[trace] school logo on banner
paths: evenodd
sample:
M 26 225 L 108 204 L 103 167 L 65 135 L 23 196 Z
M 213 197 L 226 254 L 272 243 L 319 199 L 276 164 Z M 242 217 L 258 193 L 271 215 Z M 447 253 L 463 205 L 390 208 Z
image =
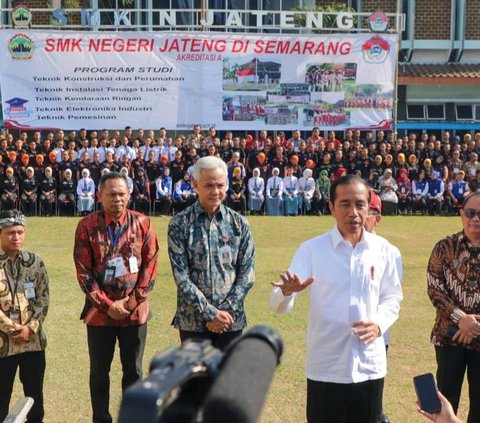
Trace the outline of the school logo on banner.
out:
M 365 62 L 370 63 L 383 63 L 388 56 L 390 49 L 390 45 L 386 40 L 379 36 L 374 36 L 368 40 L 363 44 L 362 49 L 363 55 Z
M 8 44 L 8 48 L 13 59 L 31 59 L 35 48 L 33 40 L 25 34 L 21 33 L 17 34 L 11 38 Z
M 26 104 L 29 100 L 24 99 L 16 97 L 5 101 L 8 106 L 4 110 L 4 114 L 10 118 L 22 118 L 29 117 L 33 113 L 32 110 L 27 109 Z

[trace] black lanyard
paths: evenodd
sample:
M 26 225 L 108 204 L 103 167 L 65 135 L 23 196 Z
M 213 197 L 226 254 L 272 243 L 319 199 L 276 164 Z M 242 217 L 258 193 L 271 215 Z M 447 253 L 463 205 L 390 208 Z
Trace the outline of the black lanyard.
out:
M 12 263 L 12 275 L 14 278 L 15 282 L 13 286 L 7 271 L 5 273 L 5 277 L 6 275 L 8 281 L 11 293 L 12 299 L 12 308 L 15 308 L 15 303 L 16 301 L 19 282 L 20 268 L 19 264 L 20 266 L 19 258 L 17 257 L 16 261 Z M 17 269 L 16 276 L 14 273 L 14 265 L 15 265 Z

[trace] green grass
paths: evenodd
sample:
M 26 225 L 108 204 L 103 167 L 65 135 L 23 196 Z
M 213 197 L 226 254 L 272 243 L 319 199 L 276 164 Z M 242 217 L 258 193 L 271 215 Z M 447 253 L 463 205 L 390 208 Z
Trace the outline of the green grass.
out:
M 26 248 L 43 256 L 50 276 L 51 300 L 49 314 L 45 323 L 49 344 L 47 348 L 47 369 L 45 387 L 46 423 L 91 422 L 88 383 L 88 359 L 85 328 L 79 317 L 84 298 L 76 282 L 72 253 L 73 240 L 77 219 L 69 218 L 29 218 L 28 223 Z M 433 347 L 428 340 L 434 317 L 434 311 L 427 297 L 425 275 L 427 262 L 433 245 L 441 238 L 460 229 L 460 219 L 443 217 L 384 217 L 378 232 L 400 248 L 404 261 L 404 298 L 400 318 L 392 329 L 385 392 L 385 410 L 394 422 L 405 423 L 426 421 L 417 414 L 412 379 L 413 375 L 436 370 Z M 279 330 L 284 338 L 285 350 L 283 361 L 277 372 L 265 406 L 262 422 L 303 422 L 306 391 L 303 373 L 305 354 L 305 335 L 308 309 L 307 296 L 301 296 L 290 315 L 276 316 L 269 308 L 270 281 L 278 278 L 279 273 L 286 269 L 296 249 L 301 242 L 331 228 L 334 220 L 330 217 L 269 218 L 256 216 L 250 218 L 257 250 L 256 283 L 247 298 L 247 314 L 250 326 L 257 324 L 267 324 Z M 160 246 L 159 270 L 156 285 L 151 297 L 151 306 L 155 316 L 150 323 L 144 365 L 145 370 L 154 354 L 178 343 L 177 333 L 170 324 L 175 310 L 175 288 L 166 252 L 166 232 L 168 218 L 154 218 Z M 112 367 L 111 408 L 116 416 L 120 398 L 120 368 L 117 354 Z M 466 398 L 464 393 L 459 417 L 465 418 Z M 17 382 L 14 399 L 20 398 L 21 392 Z

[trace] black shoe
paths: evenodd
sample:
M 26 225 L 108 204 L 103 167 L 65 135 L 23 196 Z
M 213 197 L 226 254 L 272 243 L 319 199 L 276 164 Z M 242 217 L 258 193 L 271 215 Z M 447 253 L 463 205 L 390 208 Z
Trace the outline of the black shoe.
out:
M 387 415 L 383 414 L 382 414 L 380 418 L 379 423 L 390 423 L 390 421 Z

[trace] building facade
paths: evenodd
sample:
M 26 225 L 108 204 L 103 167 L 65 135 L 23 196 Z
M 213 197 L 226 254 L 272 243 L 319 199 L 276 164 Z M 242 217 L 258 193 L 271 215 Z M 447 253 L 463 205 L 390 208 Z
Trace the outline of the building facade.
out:
M 220 10 L 283 11 L 298 8 L 309 10 L 320 7 L 348 7 L 359 13 L 370 14 L 378 10 L 388 13 L 400 13 L 405 15 L 404 30 L 401 34 L 397 85 L 397 129 L 400 134 L 410 131 L 435 133 L 439 137 L 444 130 L 459 135 L 480 131 L 480 24 L 480 9 L 478 0 L 353 0 L 333 2 L 329 0 L 65 0 L 51 0 L 51 9 L 68 8 L 84 8 L 89 12 L 81 14 L 80 10 L 68 12 L 68 27 L 75 29 L 86 27 L 96 30 L 119 28 L 118 16 L 115 11 L 132 9 L 137 11 L 129 14 L 130 24 L 138 30 L 170 30 L 162 25 L 162 11 L 173 9 L 181 10 L 176 19 L 176 29 L 187 30 L 199 30 L 199 18 L 206 17 L 197 13 L 199 9 L 206 10 L 211 9 Z M 54 13 L 45 9 L 45 0 L 1 0 L 1 22 L 3 27 L 11 26 L 10 9 L 22 3 L 34 11 L 32 27 L 45 28 L 58 28 L 58 19 L 53 18 Z M 265 14 L 260 28 L 246 18 L 244 31 L 261 32 L 275 32 L 278 25 L 278 15 Z M 213 13 L 214 30 L 224 30 L 225 14 Z M 99 9 L 103 13 L 94 15 Z

